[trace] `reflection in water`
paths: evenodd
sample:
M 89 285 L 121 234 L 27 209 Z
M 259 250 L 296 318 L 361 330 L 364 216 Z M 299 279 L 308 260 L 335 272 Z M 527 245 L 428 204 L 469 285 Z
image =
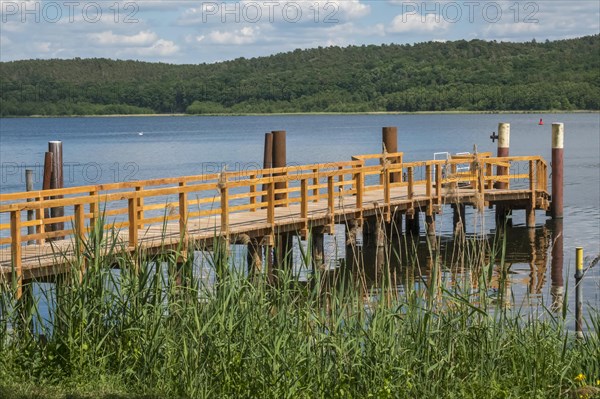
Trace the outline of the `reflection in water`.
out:
M 414 240 L 411 235 L 399 234 L 383 224 L 366 223 L 363 227 L 364 247 L 346 247 L 346 265 L 353 270 L 354 276 L 362 279 L 365 287 L 379 291 L 382 279 L 388 279 L 401 293 L 408 287 L 425 287 L 430 283 L 452 287 L 466 282 L 475 292 L 483 283 L 488 291 L 506 306 L 516 305 L 520 308 L 544 303 L 544 296 L 548 286 L 548 276 L 551 281 L 551 308 L 555 313 L 562 310 L 564 294 L 563 263 L 563 244 L 562 221 L 549 220 L 545 225 L 532 229 L 522 226 L 508 228 L 493 235 L 481 236 L 438 236 L 438 249 L 434 250 L 424 235 Z
M 564 285 L 563 276 L 563 244 L 564 240 L 563 231 L 563 219 L 558 219 L 553 222 L 552 237 L 552 249 L 551 286 L 552 306 L 552 310 L 556 312 L 560 311 L 563 306 L 564 291 L 563 289 Z

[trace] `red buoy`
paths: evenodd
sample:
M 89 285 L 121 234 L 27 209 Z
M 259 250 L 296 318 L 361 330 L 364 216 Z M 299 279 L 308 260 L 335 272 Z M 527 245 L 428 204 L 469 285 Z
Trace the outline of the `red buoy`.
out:
M 543 119 L 541 117 L 540 120 L 538 124 L 539 125 L 544 125 Z

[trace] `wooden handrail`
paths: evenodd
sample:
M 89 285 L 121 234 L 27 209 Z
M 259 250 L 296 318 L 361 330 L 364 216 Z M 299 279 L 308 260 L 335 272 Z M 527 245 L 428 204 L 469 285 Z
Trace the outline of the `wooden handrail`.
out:
M 139 232 L 146 224 L 150 225 L 166 220 L 179 220 L 180 237 L 187 238 L 187 225 L 191 218 L 220 215 L 221 233 L 228 234 L 230 213 L 267 209 L 267 222 L 273 226 L 275 222 L 275 207 L 300 203 L 302 220 L 308 219 L 308 202 L 326 199 L 331 227 L 335 221 L 336 199 L 343 195 L 356 195 L 356 210 L 362 211 L 365 193 L 383 189 L 385 205 L 390 205 L 392 189 L 404 187 L 409 200 L 416 198 L 416 186 L 425 186 L 425 195 L 431 204 L 441 205 L 444 185 L 456 188 L 459 182 L 469 182 L 480 195 L 491 189 L 494 182 L 509 182 L 518 179 L 528 179 L 533 202 L 537 192 L 548 192 L 547 162 L 538 156 L 491 157 L 486 154 L 458 157 L 447 160 L 430 160 L 365 166 L 365 159 L 402 157 L 403 153 L 356 156 L 349 162 L 325 163 L 246 171 L 150 180 L 20 193 L 0 194 L 0 213 L 10 213 L 10 223 L 0 225 L 0 230 L 10 230 L 8 237 L 0 237 L 0 244 L 10 244 L 14 260 L 21 256 L 21 243 L 34 239 L 41 245 L 46 239 L 74 234 L 83 239 L 87 230 L 85 224 L 93 225 L 100 215 L 104 205 L 105 215 L 119 216 L 114 225 L 127 228 L 129 246 L 139 245 Z M 515 162 L 528 162 L 529 173 L 496 176 L 492 174 L 492 165 L 509 168 Z M 44 209 L 72 206 L 72 214 L 56 218 L 45 218 Z M 47 224 L 73 221 L 73 230 L 48 231 Z M 459 173 L 456 166 L 464 163 L 477 164 L 477 169 Z M 21 218 L 26 210 L 36 210 L 33 220 L 24 222 Z M 366 177 L 375 175 L 382 175 L 383 183 L 365 182 Z M 393 173 L 406 174 L 406 181 L 391 181 Z M 35 234 L 22 235 L 21 228 L 36 226 Z M 157 216 L 157 211 L 178 208 L 177 213 Z M 414 179 L 417 168 L 425 168 L 424 179 Z M 275 188 L 276 183 L 287 183 L 284 189 Z M 264 185 L 265 189 L 257 192 L 257 186 Z M 285 194 L 284 198 L 276 199 L 276 194 Z M 160 203 L 161 198 L 176 197 Z M 57 199 L 49 199 L 54 196 L 64 196 Z M 344 188 L 343 193 L 338 192 L 338 188 Z M 435 172 L 435 187 L 432 181 Z

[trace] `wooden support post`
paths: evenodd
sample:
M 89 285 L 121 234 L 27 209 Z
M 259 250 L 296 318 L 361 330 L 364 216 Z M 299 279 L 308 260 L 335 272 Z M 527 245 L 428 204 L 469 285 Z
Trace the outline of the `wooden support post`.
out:
M 16 289 L 16 295 L 17 299 L 20 299 L 23 293 L 23 284 L 22 261 L 21 234 L 21 215 L 19 210 L 10 211 L 10 221 L 11 243 L 11 259 L 14 275 L 13 280 L 16 285 L 13 289 Z
M 425 218 L 426 224 L 426 232 L 428 237 L 434 237 L 436 236 L 436 232 L 435 215 L 432 213 L 428 213 Z
M 405 227 L 406 234 L 412 235 L 415 238 L 419 236 L 420 232 L 420 222 L 419 218 L 420 218 L 419 214 L 420 214 L 419 210 L 414 207 L 412 213 L 408 212 L 405 221 L 406 229 Z
M 129 242 L 129 246 L 136 247 L 138 243 L 138 218 L 137 199 L 134 195 L 134 197 L 128 199 L 128 222 Z
M 264 148 L 263 169 L 269 169 L 273 167 L 273 163 L 272 159 L 273 153 L 273 137 L 272 133 L 266 133 L 265 136 Z M 263 195 L 262 202 L 267 202 L 268 200 L 267 195 Z M 267 185 L 263 183 L 262 191 L 267 191 Z M 271 174 L 266 174 L 261 177 L 269 177 Z
M 293 244 L 294 234 L 289 232 L 278 234 L 277 241 L 277 249 L 276 253 L 277 259 L 277 266 L 279 270 L 292 269 L 293 267 Z
M 63 147 L 61 141 L 50 141 L 48 144 L 49 152 L 53 153 L 52 160 L 52 166 L 50 184 L 50 189 L 59 189 L 64 187 L 63 164 Z M 55 207 L 50 210 L 50 214 L 52 218 L 64 217 L 64 207 Z M 64 230 L 64 222 L 58 222 L 53 224 L 52 231 L 59 231 Z M 53 239 L 56 240 L 64 239 L 64 236 L 58 236 Z M 63 198 L 63 196 L 55 196 L 54 199 L 58 199 Z
M 260 244 L 259 240 L 251 240 L 247 245 L 247 251 L 248 275 L 251 276 L 262 272 L 263 264 L 263 255 L 262 257 L 263 248 Z
M 564 127 L 563 123 L 552 123 L 552 195 L 551 214 L 553 219 L 559 219 L 563 218 L 563 185 L 564 137 Z
M 385 256 L 387 243 L 387 239 L 385 225 L 383 220 L 378 219 L 376 222 L 375 231 L 376 249 L 375 258 L 376 276 L 385 275 L 387 274 L 381 274 L 384 270 L 386 262 L 385 261 Z M 377 280 L 376 283 L 380 283 Z
M 361 247 L 358 244 L 359 225 L 359 221 L 355 219 L 346 222 L 346 264 L 347 268 L 351 270 L 356 269 L 359 265 L 361 257 L 360 252 Z
M 564 248 L 563 223 L 563 219 L 556 219 L 554 223 L 552 231 L 552 239 L 551 264 L 551 290 L 552 304 L 551 309 L 555 312 L 561 312 L 563 307 L 564 289 L 563 266 Z
M 314 272 L 318 269 L 323 270 L 325 258 L 324 257 L 324 228 L 314 227 L 311 232 L 311 254 L 313 269 Z
M 466 232 L 466 206 L 463 204 L 455 204 L 452 206 L 453 210 L 453 225 L 454 235 L 458 236 Z
M 286 153 L 286 131 L 272 131 L 273 141 L 273 156 L 272 156 L 274 168 L 283 168 L 287 166 Z M 276 200 L 284 200 L 284 205 L 282 206 L 287 206 L 288 193 L 276 193 Z M 276 190 L 286 190 L 288 186 L 286 181 L 276 182 L 275 187 Z M 287 174 L 285 172 L 280 173 L 275 174 L 278 176 L 282 176 Z
M 397 131 L 397 127 L 384 127 L 382 130 L 382 140 L 384 149 L 384 153 L 390 154 L 398 152 Z M 401 181 L 401 173 L 397 172 L 392 174 L 390 181 L 393 183 Z M 389 162 L 391 159 L 385 159 L 384 162 Z M 395 157 L 392 163 L 396 163 Z

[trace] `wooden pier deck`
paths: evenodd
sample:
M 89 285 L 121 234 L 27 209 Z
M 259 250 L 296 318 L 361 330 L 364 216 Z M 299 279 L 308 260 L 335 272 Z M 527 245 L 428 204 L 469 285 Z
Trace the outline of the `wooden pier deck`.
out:
M 440 212 L 444 205 L 470 205 L 478 208 L 500 205 L 506 209 L 526 209 L 528 225 L 535 225 L 535 209 L 549 210 L 547 165 L 539 156 L 512 157 L 493 157 L 488 153 L 454 156 L 447 160 L 430 160 L 415 162 L 403 162 L 403 153 L 354 156 L 351 161 L 246 171 L 224 171 L 218 174 L 192 176 L 18 193 L 0 194 L 0 213 L 9 215 L 11 221 L 0 225 L 0 278 L 9 278 L 14 272 L 19 282 L 49 277 L 58 273 L 74 258 L 78 240 L 86 240 L 91 229 L 101 217 L 104 221 L 103 229 L 115 232 L 119 244 L 117 251 L 124 253 L 146 252 L 153 253 L 210 246 L 215 237 L 227 239 L 230 243 L 254 241 L 267 246 L 274 245 L 277 234 L 290 233 L 306 236 L 310 229 L 321 228 L 332 233 L 336 225 L 355 221 L 359 226 L 364 218 L 377 216 L 389 222 L 394 214 L 406 214 L 409 218 L 418 209 L 430 217 Z M 65 208 L 65 216 L 51 218 L 49 210 L 58 207 Z M 31 220 L 27 220 L 27 212 L 33 213 Z M 55 224 L 64 225 L 56 231 Z

